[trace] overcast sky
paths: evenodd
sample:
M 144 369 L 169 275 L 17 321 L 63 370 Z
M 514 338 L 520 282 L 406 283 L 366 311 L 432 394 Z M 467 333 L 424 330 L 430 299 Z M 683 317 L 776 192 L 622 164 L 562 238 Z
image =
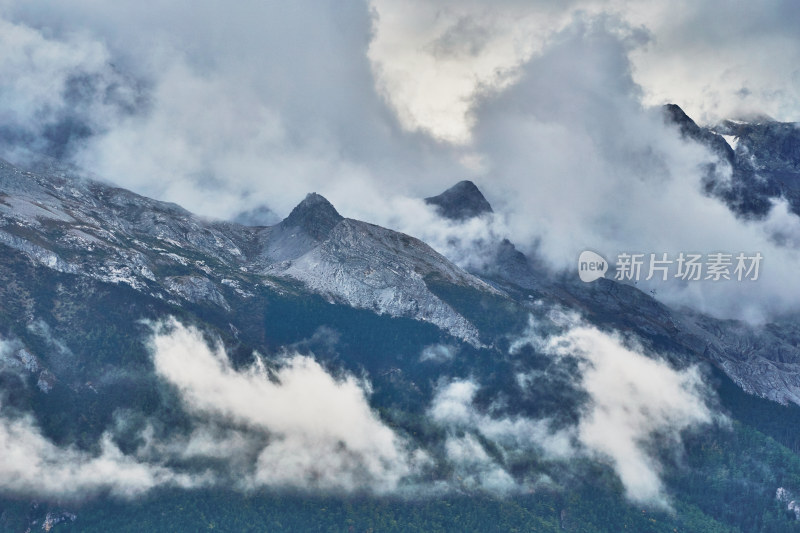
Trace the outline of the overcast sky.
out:
M 741 222 L 699 191 L 699 166 L 714 156 L 684 142 L 662 121 L 656 106 L 673 101 L 702 124 L 761 112 L 783 121 L 800 121 L 800 6 L 795 2 L 540 0 L 463 1 L 421 0 L 242 2 L 181 1 L 153 2 L 70 0 L 54 3 L 0 0 L 0 135 L 6 147 L 32 149 L 68 159 L 110 181 L 149 196 L 178 203 L 201 214 L 225 219 L 264 204 L 282 217 L 311 190 L 327 196 L 342 213 L 434 239 L 437 229 L 420 226 L 416 199 L 437 193 L 461 179 L 473 178 L 503 217 L 496 227 L 526 251 L 537 243 L 545 257 L 558 266 L 570 265 L 584 247 L 612 254 L 621 251 L 763 251 L 772 264 L 791 265 L 795 254 L 770 242 L 770 230 L 797 231 L 797 218 L 778 209 L 766 226 Z M 774 289 L 759 287 L 773 306 L 785 307 L 787 271 L 774 276 Z M 693 303 L 703 308 L 708 298 L 683 295 Z

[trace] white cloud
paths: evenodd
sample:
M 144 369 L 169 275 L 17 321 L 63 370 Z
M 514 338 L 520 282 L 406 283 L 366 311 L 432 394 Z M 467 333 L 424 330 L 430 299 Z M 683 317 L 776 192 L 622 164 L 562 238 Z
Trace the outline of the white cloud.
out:
M 121 497 L 135 497 L 155 487 L 167 485 L 185 487 L 192 487 L 204 484 L 208 480 L 202 475 L 191 475 L 177 472 L 164 466 L 159 462 L 146 462 L 135 456 L 123 454 L 113 441 L 109 432 L 102 435 L 97 451 L 81 450 L 74 446 L 60 447 L 44 436 L 33 417 L 29 415 L 12 416 L 0 406 L 0 492 L 66 499 L 78 499 L 103 493 L 108 493 Z M 0 370 L 37 372 L 40 368 L 38 360 L 18 343 L 0 339 Z
M 778 2 L 744 9 L 745 19 L 713 0 L 665 7 L 656 2 L 578 0 L 569 2 L 395 2 L 383 0 L 342 5 L 297 2 L 291 11 L 253 1 L 223 7 L 206 3 L 191 9 L 163 2 L 145 11 L 129 1 L 100 6 L 91 0 L 75 0 L 43 8 L 34 3 L 3 0 L 0 72 L 6 80 L 0 103 L 6 138 L 22 135 L 15 146 L 50 146 L 59 127 L 86 125 L 91 131 L 69 137 L 71 158 L 117 184 L 213 216 L 228 217 L 266 203 L 281 217 L 310 190 L 326 194 L 343 214 L 385 225 L 423 238 L 461 265 L 481 264 L 473 241 L 495 236 L 508 237 L 527 252 L 537 248 L 553 266 L 572 268 L 579 251 L 589 248 L 603 252 L 762 251 L 765 271 L 759 284 L 673 285 L 658 288 L 658 298 L 717 315 L 758 321 L 797 307 L 792 295 L 796 252 L 774 244 L 773 225 L 737 221 L 722 204 L 701 194 L 699 165 L 713 159 L 706 150 L 682 142 L 647 105 L 675 99 L 698 117 L 713 116 L 744 107 L 758 107 L 784 120 L 796 119 L 798 43 L 791 20 L 795 8 Z M 462 177 L 476 177 L 501 216 L 458 224 L 443 222 L 415 198 L 435 194 Z M 798 242 L 796 224 L 783 224 L 792 231 L 782 242 Z M 731 35 L 721 30 L 728 22 L 743 30 Z M 466 143 L 456 147 L 442 138 Z
M 800 121 L 799 91 L 800 71 L 796 68 L 800 57 L 800 44 L 793 21 L 798 15 L 798 6 L 790 2 L 773 1 L 757 4 L 744 3 L 733 8 L 722 0 L 707 0 L 703 2 L 681 0 L 668 4 L 653 1 L 641 4 L 626 2 L 630 8 L 624 15 L 630 23 L 647 27 L 652 36 L 648 45 L 632 53 L 636 80 L 644 87 L 644 103 L 660 104 L 669 101 L 680 103 L 685 110 L 701 122 L 710 123 L 748 113 L 765 113 L 783 121 Z
M 199 331 L 172 321 L 155 325 L 151 344 L 156 373 L 176 388 L 191 417 L 192 429 L 188 434 L 156 437 L 151 427 L 140 434 L 144 443 L 131 454 L 122 454 L 109 433 L 103 434 L 97 453 L 56 445 L 43 436 L 31 416 L 0 418 L 0 489 L 17 494 L 30 494 L 42 497 L 83 498 L 106 492 L 131 498 L 163 485 L 187 487 L 216 484 L 247 490 L 263 486 L 320 490 L 371 491 L 400 494 L 412 485 L 418 490 L 442 490 L 419 482 L 417 476 L 432 460 L 383 424 L 367 403 L 368 384 L 349 376 L 336 379 L 309 357 L 288 354 L 271 373 L 258 355 L 253 366 L 236 370 L 219 344 L 210 347 Z M 447 430 L 443 459 L 453 470 L 450 486 L 502 494 L 529 489 L 541 480 L 511 476 L 508 466 L 532 453 L 557 463 L 585 453 L 613 466 L 632 500 L 666 507 L 670 504 L 660 477 L 661 464 L 654 451 L 665 447 L 680 450 L 681 432 L 714 419 L 704 400 L 706 390 L 696 367 L 676 371 L 665 362 L 643 355 L 644 349 L 619 337 L 582 324 L 573 313 L 553 312 L 549 323 L 564 332 L 546 336 L 545 325 L 532 320 L 528 334 L 511 345 L 514 354 L 526 343 L 555 357 L 577 357 L 580 361 L 579 385 L 591 398 L 577 425 L 553 430 L 551 420 L 504 414 L 499 402 L 480 409 L 475 401 L 479 386 L 474 380 L 441 381 L 427 413 L 431 421 Z M 193 467 L 167 468 L 165 464 L 195 459 L 213 460 L 201 474 Z M 532 386 L 530 380 L 520 379 L 520 387 Z
M 109 127 L 112 122 L 124 114 L 125 108 L 135 105 L 137 94 L 133 87 L 126 83 L 125 77 L 110 66 L 111 58 L 109 51 L 100 43 L 79 31 L 71 32 L 60 40 L 49 39 L 35 29 L 0 18 L 0 77 L 5 80 L 0 91 L 0 139 L 4 141 L 3 151 L 12 151 L 21 148 L 61 155 L 70 143 L 76 142 L 91 131 L 100 131 Z
M 554 432 L 549 429 L 550 420 L 532 420 L 520 416 L 512 417 L 490 412 L 482 413 L 474 406 L 474 398 L 479 386 L 472 380 L 456 380 L 442 386 L 438 389 L 431 406 L 429 413 L 433 420 L 451 427 L 470 429 L 501 445 L 511 453 L 535 450 L 542 452 L 549 458 L 564 458 L 570 456 L 573 452 L 570 435 L 564 432 Z
M 455 143 L 468 143 L 474 121 L 472 112 L 476 97 L 483 91 L 498 91 L 514 82 L 519 67 L 546 35 L 543 29 L 555 23 L 559 14 L 536 6 L 526 6 L 511 2 L 492 3 L 472 2 L 396 2 L 388 0 L 376 0 L 371 3 L 377 14 L 374 37 L 370 44 L 369 53 L 379 89 L 395 111 L 405 128 L 424 131 L 438 138 Z
M 129 436 L 131 427 L 124 412 L 117 413 L 117 425 L 103 434 L 94 453 L 73 447 L 59 447 L 42 435 L 33 416 L 0 416 L 0 491 L 49 498 L 81 499 L 107 493 L 123 497 L 136 497 L 160 486 L 225 486 L 247 491 L 263 486 L 328 491 L 371 491 L 379 493 L 399 493 L 431 459 L 408 443 L 380 420 L 367 403 L 369 384 L 349 376 L 335 378 L 309 357 L 287 354 L 270 373 L 259 355 L 252 366 L 239 370 L 233 368 L 221 344 L 210 348 L 199 331 L 171 321 L 154 325 L 151 347 L 156 374 L 175 387 L 190 416 L 190 429 L 186 434 L 154 429 L 162 423 L 153 420 L 135 433 L 141 445 L 127 455 L 114 444 L 115 431 Z M 6 343 L 0 340 L 0 352 L 6 353 Z
M 186 488 L 201 485 L 207 481 L 204 477 L 181 474 L 158 464 L 142 462 L 132 456 L 123 454 L 112 441 L 108 434 L 101 439 L 99 453 L 92 453 L 72 447 L 59 447 L 43 436 L 33 419 L 28 416 L 14 418 L 0 417 L 0 490 L 39 497 L 72 498 L 78 499 L 106 492 L 123 497 L 135 497 L 157 486 L 172 485 Z
M 14 356 L 15 350 L 12 343 L 4 339 L 0 338 L 0 370 L 4 370 L 8 369 L 17 370 L 21 365 L 19 361 Z
M 494 187 L 503 202 L 496 209 L 507 214 L 508 232 L 517 244 L 529 251 L 534 249 L 553 265 L 573 271 L 579 253 L 587 249 L 597 250 L 612 261 L 621 252 L 645 253 L 714 252 L 761 252 L 764 258 L 762 275 L 756 283 L 662 283 L 657 286 L 658 297 L 668 303 L 688 305 L 715 316 L 759 321 L 797 307 L 786 288 L 798 282 L 790 266 L 798 261 L 798 249 L 775 244 L 773 222 L 739 221 L 721 201 L 705 195 L 701 186 L 705 165 L 717 158 L 701 146 L 683 141 L 676 128 L 665 125 L 660 110 L 641 108 L 639 87 L 632 81 L 627 43 L 600 22 L 573 25 L 550 44 L 547 52 L 529 61 L 519 83 L 486 102 L 479 110 L 475 144 L 485 153 Z
M 580 443 L 594 455 L 609 462 L 618 474 L 630 499 L 667 507 L 669 503 L 660 475 L 662 466 L 654 451 L 660 448 L 679 449 L 682 430 L 710 423 L 715 419 L 706 402 L 707 389 L 696 366 L 677 371 L 661 359 L 646 356 L 642 347 L 626 341 L 617 333 L 607 333 L 578 322 L 572 322 L 563 333 L 541 338 L 534 330 L 531 335 L 537 347 L 552 355 L 577 357 L 581 362 L 580 386 L 591 396 L 588 408 L 575 429 L 575 434 Z
M 484 448 L 472 434 L 466 434 L 461 437 L 449 436 L 445 443 L 446 457 L 454 465 L 454 472 L 459 485 L 470 490 L 480 489 L 501 495 L 516 491 L 521 488 L 515 479 L 492 458 L 488 454 Z
M 650 286 L 665 303 L 689 306 L 714 316 L 760 322 L 797 308 L 790 289 L 798 282 L 791 265 L 797 264 L 798 222 L 781 200 L 765 222 L 737 220 L 722 202 L 706 196 L 701 186 L 705 165 L 717 158 L 706 149 L 681 140 L 675 128 L 665 125 L 660 110 L 645 106 L 676 100 L 699 119 L 714 120 L 761 100 L 765 110 L 784 120 L 798 119 L 794 66 L 763 59 L 781 55 L 786 45 L 792 58 L 800 49 L 793 30 L 775 15 L 792 8 L 776 4 L 753 14 L 752 20 L 735 19 L 755 32 L 719 47 L 731 38 L 699 30 L 709 21 L 715 28 L 728 14 L 716 1 L 667 8 L 656 3 L 600 2 L 534 3 L 501 2 L 488 17 L 481 2 L 403 3 L 377 2 L 378 9 L 387 11 L 386 20 L 379 19 L 370 54 L 380 80 L 396 89 L 388 100 L 402 112 L 416 109 L 416 127 L 437 132 L 441 119 L 426 120 L 426 105 L 439 105 L 425 91 L 431 75 L 457 95 L 459 109 L 446 111 L 472 138 L 468 148 L 489 180 L 483 186 L 502 218 L 470 221 L 468 225 L 424 221 L 431 216 L 408 205 L 388 211 L 414 214 L 391 222 L 405 231 L 422 237 L 459 264 L 478 267 L 482 259 L 478 242 L 488 236 L 508 237 L 526 252 L 537 251 L 553 266 L 572 270 L 581 250 L 599 250 L 611 260 L 619 253 L 760 252 L 765 257 L 761 279 L 756 283 L 669 283 Z M 489 43 L 476 50 L 477 59 L 458 54 L 442 58 L 420 43 L 458 40 L 451 47 L 467 46 L 475 36 L 475 24 L 484 30 L 481 38 Z M 530 35 L 512 51 L 496 52 L 500 42 L 512 40 L 521 27 Z M 761 87 L 745 98 L 737 93 L 747 83 Z M 420 66 L 422 76 L 408 76 L 409 65 Z M 685 86 L 693 86 L 694 98 L 689 98 Z M 696 69 L 697 62 L 715 67 Z M 457 63 L 458 72 L 447 65 Z
M 81 120 L 97 128 L 92 135 L 77 140 L 71 148 L 72 158 L 104 178 L 152 197 L 177 202 L 198 213 L 224 218 L 266 204 L 282 217 L 311 190 L 327 195 L 346 215 L 367 217 L 381 213 L 369 206 L 369 199 L 406 194 L 412 188 L 408 176 L 426 176 L 437 189 L 461 172 L 449 149 L 421 136 L 403 132 L 376 92 L 366 52 L 371 34 L 371 12 L 367 3 L 327 4 L 296 2 L 291 10 L 251 0 L 224 7 L 210 2 L 187 9 L 174 4 L 156 4 L 145 12 L 132 2 L 99 7 L 96 2 L 77 0 L 47 8 L 11 0 L 0 3 L 2 17 L 31 37 L 33 53 L 65 49 L 66 58 L 58 61 L 60 78 L 45 66 L 20 64 L 25 55 L 19 46 L 9 46 L 8 80 L 34 74 L 58 110 L 75 108 L 61 89 L 61 78 L 112 80 L 107 86 L 137 93 L 132 109 L 96 105 L 74 110 Z M 82 60 L 82 48 L 69 45 L 79 34 L 80 44 L 98 51 L 90 64 Z M 0 111 L 28 109 L 20 98 L 0 101 Z M 32 129 L 37 137 L 45 137 L 44 125 L 30 112 L 20 117 L 38 126 Z M 84 95 L 88 101 L 103 101 L 105 85 L 99 84 L 97 94 Z
M 455 2 L 451 0 L 396 2 L 389 0 L 374 0 L 372 4 L 378 13 L 375 36 L 369 48 L 379 87 L 406 127 L 422 130 L 452 142 L 469 142 L 475 122 L 474 106 L 484 95 L 502 91 L 516 81 L 527 60 L 549 53 L 548 47 L 555 36 L 577 17 L 603 18 L 641 29 L 642 41 L 629 54 L 634 67 L 634 80 L 643 88 L 643 102 L 654 105 L 677 101 L 700 120 L 715 121 L 749 110 L 761 111 L 787 121 L 800 119 L 796 65 L 800 47 L 792 21 L 797 15 L 797 7 L 778 1 L 738 6 L 735 10 L 720 0 L 670 2 L 618 0 L 614 1 L 585 0 L 520 2 L 516 0 Z
M 420 361 L 423 362 L 427 361 L 434 362 L 445 362 L 453 359 L 457 353 L 457 347 L 445 344 L 435 344 L 424 347 L 420 355 Z
M 532 320 L 527 333 L 511 345 L 510 352 L 515 355 L 525 344 L 556 359 L 566 357 L 577 358 L 579 371 L 574 377 L 577 386 L 588 394 L 588 402 L 581 408 L 578 423 L 554 429 L 550 419 L 532 419 L 521 415 L 511 416 L 504 414 L 499 404 L 480 410 L 474 400 L 480 385 L 473 380 L 456 380 L 440 384 L 429 410 L 430 418 L 448 430 L 447 455 L 461 479 L 469 479 L 471 487 L 504 492 L 525 489 L 539 480 L 513 480 L 506 469 L 506 462 L 532 453 L 551 461 L 569 461 L 577 457 L 588 457 L 610 465 L 618 475 L 630 500 L 664 508 L 670 508 L 669 494 L 661 478 L 663 466 L 658 454 L 666 450 L 679 455 L 682 449 L 682 431 L 723 419 L 711 412 L 706 401 L 709 392 L 696 367 L 677 370 L 655 355 L 648 356 L 642 347 L 614 333 L 607 333 L 584 324 L 575 313 L 553 310 L 545 322 Z M 532 375 L 521 372 L 516 378 L 523 391 L 536 386 Z M 478 437 L 486 440 L 500 452 L 500 458 L 487 452 Z
M 440 383 L 428 412 L 432 420 L 448 431 L 445 447 L 446 458 L 454 469 L 455 483 L 469 489 L 478 489 L 500 494 L 528 490 L 537 480 L 528 478 L 517 480 L 507 471 L 507 463 L 529 454 L 537 454 L 549 459 L 565 460 L 575 453 L 570 430 L 551 431 L 549 419 L 534 420 L 521 416 L 508 416 L 494 410 L 483 411 L 476 407 L 474 398 L 479 386 L 474 380 L 455 380 Z M 491 456 L 480 441 L 479 436 L 494 445 L 502 457 Z
M 158 326 L 152 341 L 154 362 L 157 374 L 177 387 L 188 410 L 194 414 L 200 426 L 212 422 L 241 425 L 244 437 L 253 432 L 253 438 L 265 440 L 258 454 L 251 482 L 255 485 L 290 486 L 305 488 L 388 491 L 396 488 L 402 479 L 412 473 L 414 459 L 408 451 L 406 443 L 380 420 L 369 406 L 363 384 L 351 376 L 336 380 L 311 358 L 297 355 L 287 357 L 271 377 L 260 364 L 239 372 L 232 367 L 221 345 L 210 349 L 198 331 L 173 322 Z M 220 437 L 206 430 L 199 433 L 190 441 L 201 454 L 206 443 Z M 235 446 L 242 446 L 241 438 L 228 433 L 227 441 Z
M 658 500 L 663 497 L 657 459 L 649 454 L 643 443 L 657 434 L 672 441 L 680 442 L 680 431 L 695 425 L 712 422 L 711 414 L 703 400 L 703 385 L 696 367 L 678 372 L 664 362 L 651 359 L 625 347 L 621 339 L 603 333 L 596 329 L 583 327 L 571 330 L 561 341 L 568 345 L 559 349 L 586 354 L 591 364 L 584 371 L 583 384 L 593 401 L 592 413 L 580 423 L 579 438 L 589 448 L 610 456 L 630 498 L 642 501 Z

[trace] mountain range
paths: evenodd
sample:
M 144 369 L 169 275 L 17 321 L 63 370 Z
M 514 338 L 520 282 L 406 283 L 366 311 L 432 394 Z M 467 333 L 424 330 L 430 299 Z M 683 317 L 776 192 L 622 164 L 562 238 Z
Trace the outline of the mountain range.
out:
M 500 512 L 504 526 L 527 530 L 800 531 L 800 513 L 792 495 L 800 490 L 800 323 L 793 314 L 759 327 L 667 306 L 634 285 L 605 278 L 583 284 L 573 272 L 556 272 L 505 238 L 467 244 L 481 248 L 481 265 L 460 266 L 415 237 L 343 216 L 321 195 L 311 192 L 282 220 L 270 226 L 247 225 L 270 217 L 216 221 L 87 177 L 59 162 L 43 159 L 28 166 L 0 161 L 0 450 L 33 458 L 32 465 L 0 472 L 0 528 L 14 531 L 37 527 L 82 531 L 113 529 L 135 517 L 168 528 L 252 529 L 234 521 L 237 512 L 260 527 L 293 529 L 291 509 L 310 505 L 307 520 L 321 520 L 336 530 L 403 529 L 403 524 L 430 530 L 460 521 L 474 525 Z M 677 106 L 668 105 L 663 115 L 688 141 L 703 144 L 731 169 L 731 183 L 719 183 L 712 168 L 703 187 L 741 217 L 765 217 L 774 199 L 782 197 L 800 215 L 800 135 L 796 126 L 761 118 L 700 127 Z M 496 215 L 476 184 L 462 180 L 440 195 L 420 200 L 453 225 Z M 215 393 L 226 385 L 271 393 L 286 417 L 301 419 L 307 391 L 334 391 L 311 408 L 310 422 L 280 423 L 267 406 L 251 411 L 246 401 L 228 406 Z M 153 482 L 138 492 L 112 475 L 90 482 L 79 474 L 101 460 L 146 470 Z M 296 461 L 304 475 L 288 482 L 266 459 L 283 442 L 293 445 L 275 465 Z M 333 439 L 330 465 L 308 469 L 294 451 L 303 450 L 325 464 L 316 444 Z M 340 408 L 341 424 L 328 426 L 314 415 L 328 402 Z M 184 359 L 164 347 L 194 336 L 201 338 Z M 190 456 L 175 450 L 202 445 L 192 438 L 202 433 L 210 450 Z M 634 366 L 654 375 L 652 383 L 633 380 L 626 373 Z M 620 387 L 620 398 L 594 386 L 603 378 Z M 62 476 L 62 484 L 40 481 L 49 467 Z M 294 378 L 304 392 L 282 405 Z M 230 514 L 208 510 L 212 502 L 225 500 Z M 617 432 L 622 449 L 606 435 Z M 217 355 L 203 360 L 203 346 Z

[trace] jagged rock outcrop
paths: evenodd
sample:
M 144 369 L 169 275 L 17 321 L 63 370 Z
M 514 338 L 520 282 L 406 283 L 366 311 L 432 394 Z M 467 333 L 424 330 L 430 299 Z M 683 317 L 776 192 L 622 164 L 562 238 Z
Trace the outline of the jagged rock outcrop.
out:
M 746 120 L 726 120 L 710 127 L 700 127 L 676 105 L 668 104 L 663 108 L 667 121 L 676 125 L 683 136 L 708 147 L 723 162 L 731 168 L 720 174 L 714 164 L 708 171 L 705 185 L 708 193 L 720 197 L 739 215 L 747 217 L 764 217 L 772 207 L 774 199 L 782 197 L 786 199 L 794 212 L 800 214 L 800 130 L 796 123 L 781 123 L 764 116 L 751 116 Z
M 437 196 L 429 197 L 424 200 L 427 204 L 436 206 L 438 213 L 442 216 L 454 220 L 464 220 L 493 212 L 491 206 L 474 183 L 467 180 L 459 182 L 455 185 Z
M 427 287 L 426 278 L 433 276 L 438 280 L 491 293 L 497 292 L 477 278 L 466 273 L 418 239 L 364 222 L 343 218 L 327 200 L 318 194 L 310 194 L 278 225 L 262 230 L 258 237 L 262 251 L 254 265 L 258 272 L 274 276 L 287 276 L 301 281 L 313 291 L 349 305 L 395 316 L 407 316 L 430 322 L 456 336 L 478 344 L 478 330 Z
M 736 163 L 742 170 L 757 175 L 772 186 L 770 190 L 773 196 L 783 196 L 787 198 L 796 212 L 800 212 L 800 127 L 795 123 L 782 123 L 762 117 L 756 122 L 745 122 L 733 120 L 726 120 L 711 129 L 729 139 L 735 148 Z
M 270 227 L 250 227 L 230 222 L 209 222 L 173 204 L 159 202 L 91 180 L 52 173 L 42 174 L 27 172 L 0 160 L 0 242 L 57 271 L 88 276 L 105 282 L 122 283 L 161 300 L 208 304 L 228 311 L 234 299 L 254 292 L 257 285 L 273 285 L 279 278 L 301 281 L 307 289 L 333 301 L 378 312 L 430 322 L 457 337 L 478 345 L 478 331 L 472 324 L 430 290 L 425 279 L 432 277 L 443 282 L 494 294 L 498 291 L 457 267 L 420 240 L 387 229 L 342 217 L 323 196 L 311 192 L 282 222 Z
M 699 127 L 677 104 L 667 104 L 663 107 L 666 120 L 678 126 L 681 133 L 684 137 L 703 144 L 709 147 L 722 159 L 732 165 L 734 164 L 734 151 L 725 139 L 721 136 L 709 130 Z

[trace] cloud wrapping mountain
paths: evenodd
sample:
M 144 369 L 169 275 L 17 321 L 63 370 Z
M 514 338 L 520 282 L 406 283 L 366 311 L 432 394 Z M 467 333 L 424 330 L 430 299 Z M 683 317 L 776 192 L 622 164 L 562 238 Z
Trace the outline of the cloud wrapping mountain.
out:
M 574 377 L 579 387 L 588 394 L 588 401 L 582 409 L 578 423 L 553 429 L 553 420 L 504 415 L 500 408 L 479 409 L 474 401 L 479 386 L 474 380 L 457 380 L 440 384 L 429 412 L 431 418 L 451 431 L 447 443 L 448 459 L 454 463 L 470 486 L 494 492 L 505 493 L 533 488 L 543 479 L 514 480 L 506 466 L 519 454 L 534 453 L 545 460 L 569 462 L 582 457 L 595 458 L 610 465 L 619 477 L 630 500 L 665 508 L 670 508 L 670 500 L 661 478 L 662 463 L 658 453 L 666 449 L 679 456 L 682 448 L 682 432 L 720 420 L 709 407 L 707 389 L 696 366 L 678 371 L 661 359 L 647 355 L 641 346 L 614 333 L 605 332 L 585 324 L 575 316 L 554 312 L 548 325 L 532 322 L 527 334 L 513 343 L 511 349 L 516 354 L 527 344 L 555 359 L 572 358 L 579 360 L 580 375 Z M 502 452 L 502 460 L 487 454 L 478 437 L 489 441 Z M 521 387 L 536 386 L 522 375 Z M 552 334 L 554 323 L 559 331 Z
M 220 344 L 210 349 L 199 331 L 175 323 L 157 326 L 152 342 L 156 373 L 179 390 L 182 400 L 200 428 L 209 422 L 217 421 L 238 429 L 239 435 L 247 439 L 252 432 L 255 438 L 265 441 L 251 473 L 253 485 L 349 490 L 370 488 L 380 492 L 395 489 L 402 478 L 413 472 L 413 459 L 406 443 L 380 420 L 368 404 L 363 383 L 350 376 L 337 380 L 311 358 L 297 355 L 287 356 L 277 371 L 270 375 L 261 363 L 244 370 L 234 370 Z M 194 437 L 210 436 L 211 432 L 201 430 Z M 189 440 L 191 445 L 198 446 L 196 440 Z
M 664 43 L 689 42 L 704 54 L 723 37 L 692 30 L 705 20 L 719 20 L 715 2 L 683 7 L 677 20 L 652 2 L 630 11 L 626 2 L 517 5 L 512 1 L 490 11 L 481 4 L 437 6 L 452 16 L 435 19 L 435 9 L 424 5 L 296 3 L 290 11 L 250 2 L 225 7 L 163 4 L 143 12 L 124 2 L 102 7 L 79 0 L 43 10 L 29 3 L 4 2 L 2 79 L 15 80 L 4 86 L 0 107 L 6 151 L 37 150 L 65 157 L 120 185 L 214 216 L 231 217 L 266 205 L 280 216 L 311 190 L 323 193 L 345 214 L 420 236 L 462 264 L 475 262 L 475 250 L 450 246 L 451 236 L 466 228 L 474 234 L 508 237 L 526 252 L 536 250 L 555 268 L 571 267 L 580 251 L 589 248 L 613 256 L 621 252 L 762 252 L 766 270 L 759 284 L 669 284 L 658 288 L 658 298 L 720 316 L 759 321 L 797 308 L 785 287 L 797 283 L 788 265 L 796 263 L 797 217 L 781 215 L 780 201 L 765 224 L 739 221 L 718 201 L 702 194 L 703 169 L 717 157 L 698 145 L 682 141 L 657 110 L 646 107 L 655 97 L 680 88 L 649 67 L 668 57 L 666 72 L 683 72 Z M 708 71 L 721 88 L 697 108 L 711 112 L 760 102 L 781 117 L 796 118 L 784 73 L 765 62 L 753 60 L 728 79 L 715 68 Z M 417 199 L 438 192 L 459 178 L 477 176 L 500 217 L 489 229 L 474 220 L 458 225 L 442 221 Z M 767 35 L 787 35 L 785 21 L 764 14 L 793 11 L 788 5 L 752 14 L 747 41 L 758 43 L 756 55 L 772 49 Z M 455 132 L 445 121 L 466 120 L 470 142 L 460 145 L 440 141 L 436 124 Z M 435 75 L 441 95 L 412 85 L 425 77 L 404 75 L 410 68 Z M 771 93 L 755 86 L 749 68 L 759 72 L 758 82 L 783 87 Z M 736 96 L 734 79 L 744 85 L 749 96 Z M 443 109 L 418 110 L 419 98 Z
M 77 500 L 106 493 L 119 497 L 129 498 L 139 496 L 156 487 L 168 485 L 189 488 L 205 485 L 208 480 L 205 476 L 180 473 L 159 464 L 140 461 L 135 457 L 122 453 L 114 443 L 110 434 L 105 434 L 99 444 L 99 454 L 70 447 L 59 447 L 43 435 L 32 417 L 26 415 L 16 417 L 0 416 L 0 455 L 3 459 L 0 463 L 0 490 L 7 493 L 58 499 Z
M 675 370 L 666 362 L 643 355 L 641 346 L 632 346 L 617 334 L 610 334 L 585 325 L 576 325 L 563 334 L 547 340 L 547 349 L 553 354 L 563 356 L 576 356 L 583 359 L 582 385 L 591 398 L 590 408 L 577 426 L 577 437 L 581 443 L 599 457 L 608 458 L 623 483 L 628 497 L 633 500 L 669 506 L 660 475 L 660 464 L 652 445 L 668 447 L 677 445 L 680 450 L 681 431 L 713 422 L 714 417 L 705 400 L 707 392 L 697 368 L 693 367 L 683 370 Z

